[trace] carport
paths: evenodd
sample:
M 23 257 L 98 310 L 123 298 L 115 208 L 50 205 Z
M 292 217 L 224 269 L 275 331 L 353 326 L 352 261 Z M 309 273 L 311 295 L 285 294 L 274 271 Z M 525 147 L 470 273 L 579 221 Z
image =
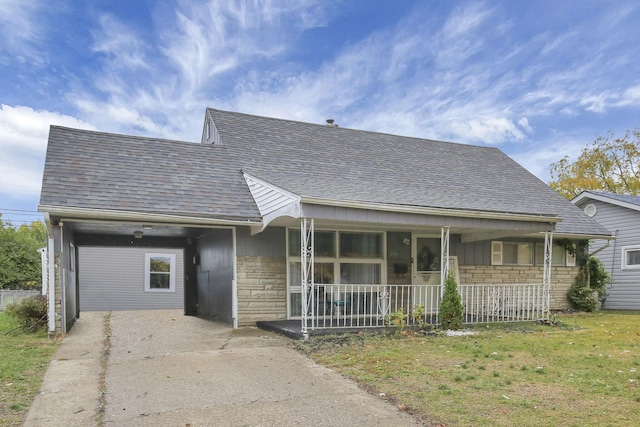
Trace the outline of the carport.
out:
M 55 255 L 48 260 L 49 288 L 56 291 L 49 293 L 49 331 L 67 333 L 82 312 L 101 311 L 180 309 L 184 314 L 218 320 L 235 327 L 237 323 L 236 292 L 235 227 L 229 226 L 159 222 L 149 214 L 144 222 L 134 221 L 130 222 L 81 218 L 75 218 L 72 212 L 54 218 L 47 212 L 46 221 L 49 231 L 48 253 Z

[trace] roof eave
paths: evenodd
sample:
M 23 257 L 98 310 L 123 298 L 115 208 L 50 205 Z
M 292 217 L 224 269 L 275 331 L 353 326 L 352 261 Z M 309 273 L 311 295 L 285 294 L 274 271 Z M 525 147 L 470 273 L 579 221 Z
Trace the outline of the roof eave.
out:
M 573 240 L 614 240 L 615 236 L 608 234 L 587 234 L 573 233 L 553 232 L 553 239 L 561 238 Z
M 258 218 L 239 218 L 237 219 L 202 217 L 184 214 L 164 214 L 144 212 L 100 209 L 71 207 L 64 207 L 48 205 L 38 205 L 37 210 L 40 212 L 45 212 L 52 216 L 68 219 L 86 220 L 102 220 L 142 222 L 160 222 L 169 224 L 182 225 L 207 226 L 216 225 L 239 225 L 258 226 L 262 224 L 262 220 Z
M 504 212 L 498 212 L 482 211 L 459 209 L 452 209 L 389 204 L 368 202 L 337 200 L 308 197 L 301 197 L 301 203 L 360 209 L 386 211 L 419 214 L 426 215 L 434 215 L 458 217 L 520 221 L 544 222 L 556 224 L 563 219 L 555 215 L 535 214 L 527 214 Z
M 573 199 L 571 201 L 574 205 L 581 201 L 587 199 L 595 200 L 626 208 L 638 211 L 640 211 L 640 206 L 635 204 L 626 202 L 602 195 L 592 193 L 588 191 L 584 191 Z

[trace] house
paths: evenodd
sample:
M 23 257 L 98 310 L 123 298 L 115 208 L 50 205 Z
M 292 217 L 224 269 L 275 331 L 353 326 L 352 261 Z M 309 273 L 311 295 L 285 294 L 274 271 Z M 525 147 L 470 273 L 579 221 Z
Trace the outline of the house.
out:
M 603 248 L 595 256 L 602 261 L 606 269 L 612 275 L 613 283 L 608 290 L 608 295 L 603 305 L 605 309 L 623 309 L 640 310 L 640 196 L 623 195 L 596 191 L 584 191 L 572 200 L 575 205 L 582 209 L 585 213 L 614 234 L 615 240 L 610 243 L 599 241 L 592 243 L 592 249 Z
M 211 317 L 238 327 L 266 320 L 300 319 L 302 329 L 341 326 L 382 326 L 390 313 L 420 314 L 430 323 L 436 322 L 443 278 L 453 270 L 459 282 L 468 321 L 532 319 L 568 305 L 565 294 L 578 270 L 569 247 L 551 244 L 560 237 L 564 242 L 609 237 L 610 232 L 497 149 L 342 128 L 332 124 L 313 124 L 206 109 L 201 144 L 51 126 L 39 208 L 44 214 L 49 236 L 50 324 L 50 330 L 65 333 L 83 311 L 180 308 L 188 315 Z

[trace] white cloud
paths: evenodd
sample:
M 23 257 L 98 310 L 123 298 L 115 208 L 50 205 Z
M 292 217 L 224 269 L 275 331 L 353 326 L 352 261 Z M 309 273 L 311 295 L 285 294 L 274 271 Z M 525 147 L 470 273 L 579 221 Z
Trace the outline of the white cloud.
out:
M 10 61 L 29 62 L 30 64 L 43 62 L 42 54 L 32 46 L 42 40 L 44 36 L 44 30 L 42 24 L 40 26 L 37 18 L 42 8 L 47 6 L 44 2 L 37 0 L 30 1 L 16 0 L 0 0 L 0 39 L 2 39 L 2 43 L 0 43 L 0 63 L 9 63 Z M 3 52 L 4 51 L 12 55 L 9 57 L 4 57 Z
M 525 117 L 520 118 L 517 123 L 520 128 L 527 133 L 533 133 L 534 130 L 533 129 L 530 125 L 528 119 Z
M 626 89 L 616 104 L 617 107 L 632 106 L 640 106 L 640 84 Z
M 40 191 L 48 135 L 50 124 L 76 128 L 89 129 L 95 129 L 91 125 L 70 116 L 50 111 L 36 111 L 29 107 L 19 106 L 9 106 L 2 104 L 0 108 L 0 168 L 3 172 L 0 176 L 0 193 L 7 194 L 16 197 L 38 196 Z
M 105 56 L 101 59 L 102 66 L 85 82 L 66 94 L 66 98 L 79 112 L 79 116 L 105 130 L 195 141 L 199 140 L 204 108 L 208 106 L 232 108 L 234 87 L 247 79 L 241 74 L 261 69 L 260 63 L 267 64 L 265 71 L 279 62 L 275 59 L 293 46 L 292 42 L 302 31 L 324 25 L 335 7 L 318 0 L 292 2 L 264 1 L 225 1 L 213 0 L 205 4 L 179 2 L 177 9 L 168 14 L 156 15 L 155 32 L 142 41 L 138 30 L 126 26 L 113 15 L 105 15 L 100 18 L 100 25 L 94 32 L 93 51 Z M 231 74 L 241 66 L 240 75 Z
M 148 49 L 145 44 L 135 32 L 120 22 L 112 15 L 107 14 L 100 17 L 100 30 L 95 30 L 94 35 L 95 41 L 93 47 L 93 51 L 109 56 L 109 65 L 130 70 L 135 70 L 139 68 L 149 68 L 150 64 L 147 54 Z
M 522 140 L 525 134 L 510 120 L 504 117 L 488 117 L 486 118 L 477 118 L 465 121 L 455 121 L 451 123 L 452 133 L 461 137 L 463 141 L 474 141 L 479 140 L 489 144 L 498 144 L 506 140 Z
M 198 141 L 205 106 L 320 123 L 331 116 L 340 126 L 461 142 L 523 147 L 547 132 L 543 124 L 546 117 L 574 119 L 588 111 L 608 112 L 611 108 L 640 105 L 640 86 L 616 87 L 610 78 L 631 60 L 621 51 L 611 54 L 611 40 L 621 37 L 603 37 L 612 28 L 609 21 L 586 21 L 521 39 L 517 18 L 504 13 L 505 7 L 487 7 L 487 3 L 476 2 L 453 8 L 446 20 L 432 14 L 429 6 L 418 6 L 404 20 L 356 40 L 336 42 L 333 53 L 311 67 L 294 55 L 305 30 L 325 26 L 340 5 L 317 0 L 293 2 L 217 0 L 202 4 L 179 2 L 176 11 L 157 17 L 149 33 L 127 26 L 113 15 L 102 15 L 94 32 L 93 51 L 101 63 L 63 97 L 79 112 L 77 116 L 103 130 Z M 521 157 L 535 174 L 548 173 L 548 160 L 557 161 L 563 145 L 552 142 L 549 149 L 538 147 Z M 626 17 L 617 16 L 618 26 L 626 25 Z
M 188 91 L 196 91 L 211 78 L 227 72 L 258 58 L 270 59 L 283 53 L 291 44 L 292 36 L 310 28 L 324 25 L 329 7 L 320 7 L 324 2 L 316 1 L 286 2 L 247 0 L 219 1 L 215 0 L 205 5 L 199 4 L 186 4 L 176 12 L 176 21 L 168 25 L 167 30 L 161 33 L 162 51 L 178 69 Z

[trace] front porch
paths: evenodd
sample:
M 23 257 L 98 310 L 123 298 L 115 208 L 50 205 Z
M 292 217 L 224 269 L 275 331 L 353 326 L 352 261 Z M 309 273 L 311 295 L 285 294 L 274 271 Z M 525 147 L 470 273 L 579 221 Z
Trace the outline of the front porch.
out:
M 299 276 L 292 283 L 300 283 L 298 293 L 290 293 L 290 307 L 299 307 L 300 335 L 305 336 L 324 330 L 332 331 L 349 329 L 382 328 L 392 326 L 439 326 L 440 304 L 446 278 L 452 273 L 456 278 L 464 309 L 464 323 L 534 321 L 548 318 L 550 305 L 551 269 L 553 248 L 552 243 L 553 234 L 549 231 L 544 232 L 540 250 L 539 270 L 541 274 L 537 280 L 518 276 L 518 280 L 510 282 L 501 281 L 473 283 L 467 280 L 461 283 L 457 256 L 450 255 L 450 227 L 445 226 L 440 229 L 440 238 L 426 237 L 422 234 L 413 233 L 411 238 L 402 238 L 405 245 L 411 244 L 412 248 L 410 262 L 403 264 L 394 264 L 394 275 L 404 278 L 405 283 L 393 283 L 389 280 L 392 275 L 375 272 L 369 275 L 375 281 L 349 283 L 355 275 L 341 277 L 340 283 L 335 283 L 333 274 L 326 274 L 327 265 L 330 273 L 338 270 L 324 259 L 320 263 L 316 256 L 314 220 L 302 219 L 299 235 L 300 242 L 298 263 L 288 261 L 294 273 L 297 269 Z M 534 242 L 524 245 L 533 266 L 536 253 Z M 347 271 L 350 265 L 340 264 L 340 272 Z M 384 247 L 387 241 L 385 233 L 380 240 L 384 243 L 376 246 Z M 493 246 L 501 242 L 491 242 L 491 257 L 495 256 Z M 377 249 L 371 253 L 380 254 L 386 251 Z M 497 262 L 492 258 L 491 264 L 502 264 L 502 259 Z M 439 248 L 431 248 L 434 242 L 439 243 Z M 389 264 L 389 257 L 381 265 Z
M 314 287 L 314 292 L 310 292 L 310 309 L 305 324 L 298 320 L 268 321 L 256 322 L 259 328 L 277 332 L 295 339 L 316 335 L 357 332 L 364 330 L 380 330 L 387 327 L 420 326 L 439 326 L 440 322 L 438 317 L 441 292 L 441 286 L 361 285 L 322 285 Z M 549 310 L 549 289 L 542 283 L 537 284 L 460 285 L 459 290 L 464 308 L 464 324 L 473 324 L 493 322 L 518 322 L 542 320 L 547 318 Z
M 306 318 L 308 327 L 312 329 L 341 328 L 375 328 L 397 325 L 401 322 L 406 325 L 439 325 L 438 313 L 443 289 L 441 285 L 324 285 L 315 285 L 311 288 L 307 299 L 309 306 Z M 543 283 L 526 284 L 459 285 L 459 290 L 464 308 L 464 323 L 472 323 L 527 321 L 535 321 L 546 317 L 549 310 L 549 288 Z

